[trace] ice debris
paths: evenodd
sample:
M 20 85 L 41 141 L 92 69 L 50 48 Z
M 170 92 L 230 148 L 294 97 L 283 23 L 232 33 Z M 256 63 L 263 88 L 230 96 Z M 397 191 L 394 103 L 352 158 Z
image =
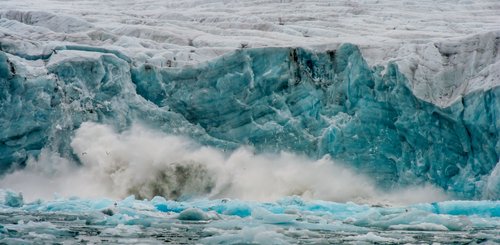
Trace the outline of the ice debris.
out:
M 197 208 L 187 208 L 180 213 L 178 217 L 179 221 L 180 220 L 199 221 L 208 219 L 208 216 L 201 210 Z
M 500 242 L 495 235 L 500 227 L 500 201 L 452 201 L 436 203 L 399 206 L 376 207 L 351 203 L 339 203 L 316 200 L 306 200 L 296 197 L 286 198 L 278 202 L 245 202 L 237 200 L 196 200 L 179 202 L 157 197 L 151 200 L 140 200 L 130 197 L 120 201 L 97 199 L 93 200 L 74 198 L 32 202 L 15 207 L 7 206 L 0 207 L 0 242 L 34 236 L 42 242 L 55 236 L 59 239 L 73 239 L 72 230 L 81 229 L 82 225 L 99 230 L 96 234 L 107 239 L 123 237 L 138 239 L 148 233 L 148 239 L 153 238 L 159 234 L 171 234 L 175 237 L 181 234 L 206 244 L 235 244 L 239 243 L 292 244 L 300 240 L 322 243 L 333 240 L 337 243 L 360 242 L 376 242 L 391 243 L 396 241 L 415 242 L 424 239 L 413 231 L 425 231 L 433 235 L 425 239 L 429 242 L 436 242 L 453 238 L 456 242 L 487 240 L 493 242 Z M 243 207 L 247 208 L 248 215 L 244 216 L 237 212 L 230 214 L 226 212 L 231 207 Z M 102 208 L 113 208 L 113 215 L 102 214 Z

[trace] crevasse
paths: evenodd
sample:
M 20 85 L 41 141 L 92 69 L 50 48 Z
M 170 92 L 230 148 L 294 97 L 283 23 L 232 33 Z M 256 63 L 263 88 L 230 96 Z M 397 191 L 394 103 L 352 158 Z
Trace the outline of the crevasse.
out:
M 78 159 L 70 147 L 71 136 L 83 121 L 93 121 L 112 125 L 118 130 L 124 130 L 135 120 L 167 133 L 189 136 L 201 143 L 229 150 L 242 145 L 250 145 L 262 152 L 286 150 L 318 158 L 326 154 L 374 178 L 381 187 L 390 188 L 409 184 L 432 183 L 462 198 L 500 198 L 498 166 L 500 150 L 499 134 L 500 130 L 500 87 L 495 87 L 469 93 L 450 105 L 443 108 L 417 98 L 410 88 L 408 80 L 395 63 L 390 63 L 385 67 L 369 67 L 356 45 L 345 44 L 332 51 L 316 52 L 300 48 L 277 48 L 243 49 L 202 64 L 177 68 L 160 68 L 149 64 L 137 65 L 108 51 L 77 47 L 67 47 L 45 57 L 25 59 L 22 54 L 0 53 L 0 170 L 5 173 L 11 166 L 24 163 L 30 155 L 37 155 L 42 148 L 50 148 L 66 157 Z M 38 68 L 42 63 L 46 70 Z

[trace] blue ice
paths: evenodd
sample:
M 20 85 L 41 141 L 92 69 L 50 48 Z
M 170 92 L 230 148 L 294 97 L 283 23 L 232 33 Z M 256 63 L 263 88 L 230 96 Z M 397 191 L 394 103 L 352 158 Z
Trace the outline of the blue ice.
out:
M 0 170 L 3 174 L 13 165 L 22 166 L 30 156 L 37 156 L 42 148 L 49 148 L 67 158 L 78 160 L 69 144 L 72 135 L 82 122 L 91 121 L 112 125 L 118 130 L 125 130 L 135 121 L 140 121 L 154 128 L 170 134 L 186 135 L 201 143 L 230 151 L 242 145 L 249 145 L 262 152 L 290 151 L 318 158 L 327 154 L 362 173 L 373 177 L 381 188 L 391 188 L 413 184 L 431 183 L 460 198 L 495 199 L 500 198 L 499 175 L 493 171 L 499 161 L 500 151 L 500 87 L 469 93 L 445 109 L 421 100 L 412 93 L 407 79 L 393 62 L 384 67 L 369 67 L 357 46 L 346 43 L 335 50 L 324 52 L 315 52 L 300 48 L 278 48 L 242 49 L 203 64 L 180 68 L 161 68 L 148 64 L 136 66 L 127 58 L 108 51 L 71 47 L 62 52 L 80 52 L 81 57 L 52 63 L 48 66 L 48 74 L 29 76 L 29 63 L 12 62 L 13 55 L 0 51 Z M 234 212 L 246 212 L 243 208 Z

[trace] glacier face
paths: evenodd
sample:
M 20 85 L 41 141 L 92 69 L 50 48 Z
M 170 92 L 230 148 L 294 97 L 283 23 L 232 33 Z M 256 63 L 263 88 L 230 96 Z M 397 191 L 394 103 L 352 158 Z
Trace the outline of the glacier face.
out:
M 3 173 L 13 165 L 24 163 L 30 155 L 36 155 L 44 148 L 49 148 L 65 157 L 78 159 L 70 147 L 71 136 L 82 122 L 91 121 L 112 125 L 119 130 L 125 130 L 136 120 L 169 134 L 186 135 L 201 143 L 230 151 L 242 145 L 250 145 L 262 152 L 286 150 L 318 158 L 326 154 L 374 178 L 380 186 L 388 188 L 430 182 L 462 198 L 485 198 L 498 199 L 500 195 L 498 168 L 500 149 L 499 133 L 500 129 L 500 90 L 498 86 L 470 92 L 446 107 L 442 107 L 416 97 L 411 89 L 412 85 L 395 63 L 370 68 L 356 45 L 343 44 L 335 50 L 320 52 L 299 48 L 276 48 L 242 49 L 205 63 L 179 68 L 158 67 L 150 64 L 135 65 L 124 55 L 117 51 L 78 45 L 61 45 L 45 55 L 33 56 L 9 51 L 9 47 L 1 46 L 5 52 L 0 51 L 1 112 L 0 123 L 0 165 Z

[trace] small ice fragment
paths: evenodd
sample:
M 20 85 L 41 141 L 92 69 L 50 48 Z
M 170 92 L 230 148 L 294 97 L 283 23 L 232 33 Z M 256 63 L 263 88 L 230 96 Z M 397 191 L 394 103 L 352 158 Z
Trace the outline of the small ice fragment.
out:
M 115 215 L 114 214 L 114 211 L 112 209 L 108 208 L 101 211 L 101 212 L 106 215 L 111 216 Z
M 4 205 L 10 207 L 20 207 L 24 205 L 22 193 L 18 193 L 8 190 L 1 190 L 0 188 L 0 205 Z
M 364 235 L 360 235 L 347 238 L 347 240 L 360 241 L 377 243 L 381 243 L 396 242 L 396 240 L 391 238 L 387 238 L 379 236 L 372 232 L 368 232 L 368 233 Z
M 134 225 L 129 225 L 119 224 L 115 227 L 103 229 L 102 234 L 109 236 L 125 236 L 123 235 L 132 236 L 137 236 L 137 234 L 140 234 L 144 231 L 142 231 L 140 226 Z
M 252 215 L 255 219 L 260 220 L 261 220 L 265 223 L 272 224 L 282 224 L 294 222 L 298 217 L 297 215 L 283 214 L 275 214 L 268 211 L 262 208 L 257 208 L 253 211 Z
M 208 220 L 208 216 L 201 210 L 197 208 L 188 208 L 181 212 L 178 217 L 179 220 L 181 220 L 198 221 L 203 220 Z
M 422 231 L 448 231 L 449 229 L 445 226 L 440 224 L 428 223 L 421 223 L 419 224 L 414 224 L 404 225 L 406 224 L 393 225 L 389 226 L 389 229 L 398 230 L 403 230 Z

